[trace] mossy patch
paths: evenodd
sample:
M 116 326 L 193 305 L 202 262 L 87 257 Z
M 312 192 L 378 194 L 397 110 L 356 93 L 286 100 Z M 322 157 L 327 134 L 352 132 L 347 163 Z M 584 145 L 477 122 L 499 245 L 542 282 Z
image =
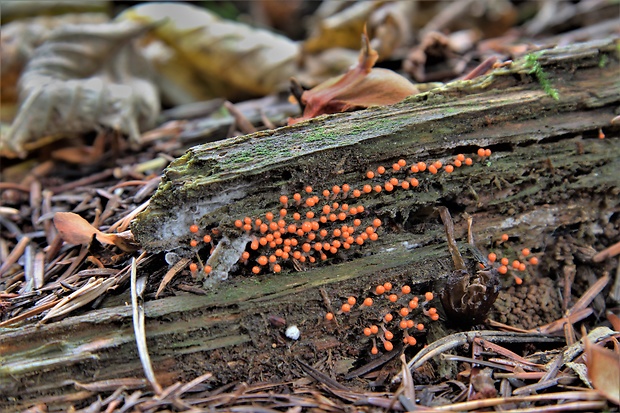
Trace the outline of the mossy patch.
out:
M 528 74 L 533 74 L 537 79 L 539 83 L 547 95 L 551 97 L 556 100 L 559 100 L 559 94 L 558 90 L 553 87 L 550 80 L 548 75 L 543 69 L 538 59 L 542 54 L 540 51 L 535 53 L 530 53 L 525 56 L 525 65 L 529 70 Z

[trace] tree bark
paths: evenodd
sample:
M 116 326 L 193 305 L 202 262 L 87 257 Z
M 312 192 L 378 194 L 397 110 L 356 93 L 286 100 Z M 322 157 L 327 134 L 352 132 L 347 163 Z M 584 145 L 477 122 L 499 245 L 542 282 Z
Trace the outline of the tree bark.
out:
M 307 184 L 318 190 L 346 183 L 357 189 L 367 182 L 366 171 L 404 159 L 414 161 L 452 160 L 457 153 L 474 154 L 479 147 L 492 148 L 492 157 L 449 174 L 421 175 L 419 189 L 386 191 L 359 198 L 365 208 L 364 220 L 379 217 L 383 223 L 379 240 L 354 249 L 331 264 L 304 265 L 301 273 L 288 266 L 282 273 L 250 274 L 252 263 L 235 270 L 238 275 L 199 296 L 186 294 L 146 301 L 148 347 L 162 386 L 212 370 L 215 376 L 213 386 L 238 380 L 288 380 L 297 375 L 291 363 L 297 356 L 312 362 L 340 344 L 343 330 L 327 327 L 321 317 L 327 310 L 321 287 L 336 305 L 349 295 L 363 296 L 378 282 L 408 283 L 419 293 L 438 289 L 453 267 L 441 223 L 433 208 L 447 205 L 455 217 L 457 237 L 463 237 L 467 228 L 460 212 L 474 216 L 474 235 L 484 245 L 505 231 L 517 236 L 521 244 L 543 251 L 558 229 L 577 225 L 604 224 L 619 208 L 620 141 L 611 120 L 616 116 L 620 100 L 618 41 L 606 40 L 542 51 L 472 81 L 457 81 L 392 106 L 317 118 L 297 125 L 198 146 L 171 164 L 147 211 L 140 216 L 131 231 L 148 251 L 174 250 L 191 255 L 189 226 L 215 227 L 231 240 L 244 234 L 232 224 L 236 218 L 258 217 L 281 208 L 278 197 L 303 191 Z M 97 391 L 74 384 L 143 376 L 132 327 L 127 292 L 108 300 L 102 308 L 46 325 L 30 325 L 0 330 L 0 409 L 13 409 L 41 402 L 61 408 L 94 400 Z M 288 324 L 296 324 L 303 334 L 295 345 L 283 338 L 283 330 L 267 322 L 267 315 L 284 315 Z M 599 140 L 599 128 L 610 136 Z M 359 350 L 367 351 L 367 341 L 358 345 Z M 148 263 L 140 272 L 150 271 Z

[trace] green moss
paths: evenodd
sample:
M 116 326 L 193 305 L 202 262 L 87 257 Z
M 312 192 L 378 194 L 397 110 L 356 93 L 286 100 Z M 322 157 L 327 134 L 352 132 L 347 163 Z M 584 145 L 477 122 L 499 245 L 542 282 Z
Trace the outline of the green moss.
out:
M 601 68 L 604 68 L 607 64 L 609 59 L 607 55 L 604 54 L 600 57 L 598 65 L 600 69 Z
M 536 53 L 530 53 L 525 56 L 525 65 L 530 69 L 528 73 L 535 75 L 539 83 L 547 95 L 551 97 L 556 100 L 559 100 L 559 94 L 557 90 L 552 86 L 547 73 L 543 69 L 541 65 L 538 60 L 542 53 L 538 52 Z

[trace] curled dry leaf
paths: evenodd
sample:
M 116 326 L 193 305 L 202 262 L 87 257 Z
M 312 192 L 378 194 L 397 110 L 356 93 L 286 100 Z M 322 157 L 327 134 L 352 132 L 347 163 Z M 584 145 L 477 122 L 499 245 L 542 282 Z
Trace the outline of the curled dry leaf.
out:
M 409 96 L 419 92 L 416 86 L 411 83 L 405 78 L 390 70 L 373 67 L 379 55 L 371 47 L 367 36 L 365 32 L 362 37 L 362 46 L 357 65 L 343 75 L 329 80 L 301 94 L 301 102 L 304 107 L 304 111 L 302 117 L 295 119 L 289 119 L 289 125 L 324 114 L 332 114 L 366 108 L 372 106 L 383 106 L 397 103 Z
M 313 29 L 303 46 L 304 52 L 312 54 L 336 47 L 343 48 L 356 49 L 359 43 L 357 35 L 363 28 L 373 11 L 377 9 L 381 6 L 382 2 L 378 1 L 365 1 L 363 2 L 356 2 L 343 9 L 341 7 L 345 4 L 338 2 L 324 2 L 314 15 Z
M 420 23 L 416 21 L 422 16 L 419 12 L 420 6 L 416 1 L 402 1 L 388 2 L 381 0 L 353 2 L 323 2 L 312 18 L 312 28 L 309 38 L 304 42 L 303 49 L 306 54 L 314 54 L 323 52 L 333 48 L 357 49 L 359 40 L 357 35 L 366 25 L 373 39 L 373 44 L 383 59 L 390 58 L 398 48 L 409 42 L 411 35 L 411 29 Z M 424 16 L 421 21 L 425 21 L 428 17 Z M 421 2 L 429 4 L 434 2 Z M 428 8 L 425 4 L 422 8 Z
M 132 143 L 139 143 L 141 129 L 152 127 L 159 112 L 160 106 L 156 88 L 151 82 L 147 63 L 133 45 L 132 40 L 149 29 L 147 26 L 131 22 L 100 24 L 68 24 L 53 31 L 44 43 L 35 50 L 19 81 L 20 108 L 13 124 L 1 143 L 6 147 L 5 153 L 12 151 L 21 156 L 25 156 L 24 143 L 53 134 L 78 134 L 107 127 L 128 135 Z
M 57 212 L 54 216 L 53 220 L 55 226 L 63 240 L 70 244 L 81 245 L 87 245 L 92 241 L 93 235 L 101 244 L 115 245 L 124 251 L 129 252 L 134 251 L 138 248 L 133 240 L 133 235 L 128 231 L 117 234 L 110 234 L 104 233 L 94 227 L 79 215 L 71 212 Z
M 587 372 L 590 381 L 595 389 L 613 403 L 620 404 L 620 354 L 599 345 L 592 343 L 587 336 L 584 336 Z
M 0 76 L 0 94 L 3 112 L 7 103 L 16 103 L 18 98 L 17 84 L 21 73 L 37 47 L 41 45 L 57 27 L 68 24 L 90 24 L 107 22 L 109 18 L 105 13 L 82 13 L 78 14 L 68 14 L 57 16 L 42 16 L 17 20 L 2 26 L 2 35 L 0 39 Z M 3 16 L 5 10 L 3 6 Z
M 282 36 L 260 29 L 256 29 L 244 24 L 221 19 L 208 11 L 195 5 L 176 3 L 153 3 L 142 4 L 129 9 L 119 16 L 118 19 L 150 23 L 166 19 L 164 23 L 158 26 L 153 32 L 157 40 L 164 42 L 158 47 L 161 51 L 151 55 L 169 90 L 172 84 L 176 85 L 176 96 L 196 96 L 195 88 L 202 90 L 201 98 L 223 97 L 229 100 L 236 100 L 250 96 L 263 95 L 286 89 L 288 80 L 294 74 L 299 48 L 298 44 Z M 175 64 L 180 59 L 184 61 L 185 65 Z M 165 54 L 160 52 L 166 48 Z

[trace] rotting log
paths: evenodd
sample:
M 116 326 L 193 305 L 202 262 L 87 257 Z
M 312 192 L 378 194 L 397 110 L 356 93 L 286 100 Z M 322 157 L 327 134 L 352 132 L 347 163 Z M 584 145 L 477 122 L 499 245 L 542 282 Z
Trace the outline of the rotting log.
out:
M 496 69 L 491 74 L 469 81 L 457 81 L 438 89 L 414 96 L 394 106 L 318 118 L 290 127 L 252 134 L 193 148 L 170 165 L 158 190 L 146 211 L 139 216 L 131 230 L 148 251 L 172 250 L 191 255 L 189 226 L 196 223 L 201 228 L 216 227 L 232 241 L 243 233 L 232 225 L 236 219 L 263 217 L 267 211 L 279 211 L 279 196 L 301 193 L 308 184 L 320 194 L 323 189 L 346 183 L 356 189 L 369 182 L 364 173 L 381 165 L 391 165 L 400 158 L 410 161 L 448 160 L 458 153 L 471 153 L 480 147 L 490 147 L 495 154 L 489 164 L 460 170 L 452 175 L 422 182 L 421 190 L 385 192 L 364 197 L 360 202 L 380 218 L 404 220 L 435 204 L 453 202 L 466 209 L 472 197 L 463 194 L 463 187 L 484 197 L 490 194 L 488 177 L 494 174 L 512 187 L 510 199 L 488 200 L 501 212 L 519 213 L 534 205 L 544 204 L 550 191 L 557 190 L 559 179 L 578 175 L 577 185 L 586 181 L 579 170 L 587 157 L 598 157 L 587 150 L 582 156 L 575 140 L 578 135 L 592 136 L 598 128 L 608 128 L 617 108 L 620 85 L 618 81 L 618 45 L 613 39 L 548 50 L 526 56 L 508 67 Z M 612 166 L 595 172 L 597 185 L 611 184 L 615 177 Z M 228 266 L 221 271 L 217 255 L 209 260 L 216 278 L 227 278 Z M 616 141 L 607 141 L 604 145 L 615 147 Z M 536 173 L 523 179 L 523 171 Z M 545 164 L 554 173 L 544 174 Z M 603 150 L 610 155 L 614 150 Z
M 146 305 L 148 349 L 162 385 L 210 371 L 214 373 L 213 386 L 240 380 L 288 380 L 299 375 L 291 361 L 298 357 L 311 362 L 323 357 L 326 348 L 334 348 L 340 331 L 325 328 L 319 316 L 327 311 L 318 290 L 322 286 L 332 299 L 364 294 L 378 280 L 410 283 L 416 290 L 435 289 L 452 267 L 441 222 L 432 212 L 436 205 L 447 205 L 455 216 L 458 238 L 465 234 L 461 211 L 474 216 L 474 231 L 480 244 L 506 230 L 517 235 L 522 243 L 542 251 L 558 229 L 584 224 L 601 225 L 619 210 L 620 139 L 610 123 L 620 104 L 618 41 L 606 40 L 545 51 L 533 56 L 560 98 L 556 100 L 542 88 L 529 58 L 472 81 L 459 81 L 411 98 L 395 106 L 319 118 L 290 127 L 195 147 L 171 165 L 149 207 L 132 229 L 145 248 L 153 251 L 176 250 L 189 244 L 189 224 L 215 225 L 232 237 L 239 233 L 231 221 L 242 216 L 259 216 L 278 207 L 278 196 L 301 191 L 307 184 L 319 189 L 339 184 L 361 185 L 365 171 L 403 158 L 410 160 L 450 159 L 459 152 L 470 153 L 482 146 L 494 150 L 491 159 L 421 183 L 422 190 L 375 194 L 363 200 L 369 214 L 381 217 L 387 225 L 376 243 L 366 245 L 342 262 L 275 274 L 235 276 L 200 297 L 183 293 L 157 300 L 148 295 Z M 60 410 L 94 401 L 97 394 L 76 384 L 126 377 L 143 377 L 131 324 L 131 310 L 127 292 L 106 301 L 103 307 L 45 325 L 30 325 L 0 330 L 0 410 L 13 410 L 43 401 Z M 267 323 L 268 314 L 284 315 L 289 324 L 297 324 L 302 332 L 302 339 L 293 345 L 282 340 L 282 331 Z M 138 270 L 144 275 L 153 269 L 147 264 Z M 598 140 L 599 127 L 609 135 Z M 204 209 L 211 200 L 216 209 Z M 217 205 L 217 195 L 227 204 Z M 369 351 L 363 341 L 358 349 Z

